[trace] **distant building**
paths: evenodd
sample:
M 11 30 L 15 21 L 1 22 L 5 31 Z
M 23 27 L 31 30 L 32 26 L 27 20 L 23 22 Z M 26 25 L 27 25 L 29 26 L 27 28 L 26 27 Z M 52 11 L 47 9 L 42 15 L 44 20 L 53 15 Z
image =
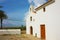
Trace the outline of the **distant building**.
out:
M 48 4 L 46 4 L 36 8 L 35 10 L 33 5 L 30 5 L 29 12 L 26 18 L 26 34 L 29 34 L 35 36 L 39 38 L 42 38 L 48 40 L 60 40 L 60 30 L 59 32 L 60 28 L 60 4 L 59 6 L 60 0 L 56 0 L 53 4 L 52 2 Z M 51 3 L 52 3 L 52 4 L 51 5 Z M 49 6 L 49 4 L 50 4 L 50 5 Z

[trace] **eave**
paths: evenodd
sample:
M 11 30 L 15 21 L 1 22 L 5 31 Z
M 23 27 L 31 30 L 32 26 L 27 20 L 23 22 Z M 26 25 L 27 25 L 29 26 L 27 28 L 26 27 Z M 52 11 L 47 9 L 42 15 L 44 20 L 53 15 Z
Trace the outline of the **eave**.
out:
M 40 6 L 35 9 L 35 11 L 37 11 L 51 4 L 55 2 L 55 0 L 47 0 L 49 1 Z

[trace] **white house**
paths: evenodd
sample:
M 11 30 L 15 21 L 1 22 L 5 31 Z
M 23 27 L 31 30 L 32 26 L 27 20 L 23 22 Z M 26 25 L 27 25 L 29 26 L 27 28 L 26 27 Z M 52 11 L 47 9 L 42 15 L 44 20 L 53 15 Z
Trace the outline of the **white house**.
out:
M 55 0 L 55 3 L 54 0 L 51 0 L 50 4 L 49 2 L 43 5 L 38 7 L 35 9 L 34 8 L 31 4 L 30 9 L 26 19 L 26 34 L 29 34 L 35 36 L 39 38 L 42 38 L 48 40 L 60 40 L 60 4 L 59 6 L 60 0 Z

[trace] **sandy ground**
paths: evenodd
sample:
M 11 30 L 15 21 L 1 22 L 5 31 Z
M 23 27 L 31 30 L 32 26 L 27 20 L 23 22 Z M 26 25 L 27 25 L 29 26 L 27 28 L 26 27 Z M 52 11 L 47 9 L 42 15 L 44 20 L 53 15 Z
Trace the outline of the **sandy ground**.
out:
M 3 34 L 5 35 L 0 35 L 0 40 L 39 40 L 41 39 L 37 39 L 32 36 L 24 34 L 18 35 L 9 35 Z
M 26 36 L 22 35 L 9 35 L 3 34 L 5 35 L 0 35 L 0 40 L 29 40 Z
M 9 35 L 6 34 L 0 35 L 0 40 L 42 40 L 39 38 L 35 37 L 31 35 L 25 34 L 27 32 L 23 31 L 22 31 L 20 35 L 14 34 L 16 35 L 12 34 L 14 35 L 7 34 Z

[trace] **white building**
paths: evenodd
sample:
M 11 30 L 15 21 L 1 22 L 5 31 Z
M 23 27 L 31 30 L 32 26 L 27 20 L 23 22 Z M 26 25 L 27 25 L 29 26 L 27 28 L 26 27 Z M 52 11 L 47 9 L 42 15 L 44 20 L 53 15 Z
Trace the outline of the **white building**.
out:
M 60 4 L 59 6 L 60 0 L 55 0 L 55 1 L 54 3 L 54 0 L 52 1 L 49 3 L 48 3 L 36 8 L 35 10 L 34 8 L 31 4 L 29 14 L 27 15 L 26 22 L 26 33 L 29 34 L 30 34 L 39 38 L 45 38 L 47 40 L 60 40 Z M 51 3 L 52 3 L 52 4 L 51 5 Z M 45 8 L 44 9 L 44 7 L 45 7 Z M 42 31 L 43 31 L 43 32 L 42 33 Z

